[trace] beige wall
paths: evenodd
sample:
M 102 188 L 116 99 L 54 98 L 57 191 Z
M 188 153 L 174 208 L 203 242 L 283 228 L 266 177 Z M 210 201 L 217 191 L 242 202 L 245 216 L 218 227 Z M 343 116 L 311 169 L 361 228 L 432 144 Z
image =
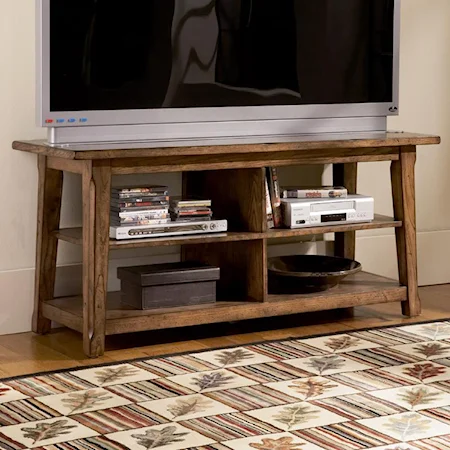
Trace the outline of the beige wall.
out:
M 388 129 L 435 134 L 442 136 L 442 145 L 419 148 L 416 173 L 417 183 L 417 213 L 419 268 L 419 281 L 422 285 L 450 282 L 450 211 L 448 196 L 450 187 L 450 2 L 446 0 L 402 0 L 401 62 L 400 101 L 400 116 L 389 120 Z M 392 232 L 382 232 L 363 236 L 359 241 L 358 257 L 368 269 L 392 276 L 396 263 Z M 359 185 L 361 192 L 373 193 L 376 199 L 378 212 L 391 214 L 392 209 L 389 201 L 389 167 L 383 163 L 376 166 L 368 164 L 362 165 L 359 177 Z
M 11 151 L 10 144 L 12 140 L 44 137 L 45 133 L 34 126 L 34 2 L 30 0 L 1 0 L 0 29 L 0 163 L 0 187 L 3 216 L 0 228 L 0 334 L 29 330 L 32 305 L 34 265 L 36 198 L 36 160 L 34 156 Z M 450 187 L 450 150 L 448 142 L 450 121 L 450 0 L 402 0 L 401 116 L 388 121 L 391 129 L 440 134 L 444 138 L 441 147 L 425 147 L 419 153 L 417 172 L 420 282 L 424 284 L 450 282 L 450 209 L 447 198 Z M 358 240 L 358 257 L 369 270 L 396 277 L 396 265 L 392 232 L 381 231 L 362 235 Z M 375 195 L 379 213 L 391 213 L 388 164 L 362 165 L 359 178 L 361 192 Z M 63 244 L 59 263 L 61 267 L 58 288 L 59 294 L 79 291 L 79 268 L 80 254 L 78 248 Z M 178 257 L 177 248 L 113 255 L 112 275 L 120 259 L 120 264 L 144 261 L 173 260 Z M 63 226 L 78 226 L 80 222 L 80 208 L 67 201 L 63 213 Z M 66 200 L 79 198 L 80 184 L 76 177 L 69 177 L 64 196 Z M 179 177 L 172 176 L 167 179 L 174 191 L 179 190 Z M 111 287 L 117 288 L 117 282 L 112 276 Z

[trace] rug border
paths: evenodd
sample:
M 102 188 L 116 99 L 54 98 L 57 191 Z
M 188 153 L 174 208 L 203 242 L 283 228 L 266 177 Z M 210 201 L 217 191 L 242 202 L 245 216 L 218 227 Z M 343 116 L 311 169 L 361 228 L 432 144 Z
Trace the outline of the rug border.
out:
M 372 327 L 366 327 L 349 331 L 334 332 L 313 334 L 303 337 L 292 337 L 269 340 L 254 341 L 250 343 L 244 344 L 217 347 L 201 350 L 187 351 L 163 354 L 156 356 L 151 356 L 128 359 L 119 361 L 107 362 L 97 364 L 76 366 L 69 368 L 31 373 L 4 378 L 0 378 L 1 383 L 12 381 L 37 377 L 55 374 L 66 373 L 86 369 L 92 369 L 124 364 L 177 356 L 181 356 L 196 353 L 204 353 L 208 352 L 262 344 L 266 343 L 287 342 L 294 340 L 298 340 L 324 337 L 339 334 L 352 334 L 352 333 L 392 328 L 402 328 L 408 326 L 426 324 L 430 323 L 449 322 L 450 318 L 445 319 L 433 320 L 427 320 L 411 323 L 396 325 L 384 325 Z

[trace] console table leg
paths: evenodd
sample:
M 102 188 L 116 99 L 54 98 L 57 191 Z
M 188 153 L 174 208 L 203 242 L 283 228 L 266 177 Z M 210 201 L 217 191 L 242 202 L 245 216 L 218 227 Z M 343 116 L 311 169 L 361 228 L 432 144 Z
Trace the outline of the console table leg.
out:
M 38 171 L 39 175 L 38 196 L 37 239 L 36 258 L 35 281 L 35 295 L 34 310 L 32 322 L 32 327 L 33 331 L 40 334 L 44 334 L 49 332 L 51 328 L 51 321 L 43 316 L 42 311 L 42 305 L 45 301 L 53 298 L 54 294 L 58 240 L 52 233 L 59 228 L 60 222 L 61 201 L 63 182 L 63 172 L 56 170 L 47 168 L 47 157 L 39 154 L 38 159 Z
M 416 220 L 415 197 L 415 173 L 416 151 L 415 147 L 405 147 L 400 150 L 400 161 L 393 161 L 391 167 L 391 175 L 395 218 L 403 222 L 402 228 L 396 228 L 396 236 L 399 277 L 400 283 L 407 286 L 408 301 L 402 302 L 402 311 L 404 315 L 412 317 L 420 315 L 421 311 L 421 305 L 418 293 L 417 258 Z
M 86 162 L 83 174 L 83 318 L 84 322 L 83 333 L 84 352 L 91 357 L 97 357 L 103 355 L 105 348 L 106 307 L 108 273 L 109 243 L 111 172 L 109 161 Z

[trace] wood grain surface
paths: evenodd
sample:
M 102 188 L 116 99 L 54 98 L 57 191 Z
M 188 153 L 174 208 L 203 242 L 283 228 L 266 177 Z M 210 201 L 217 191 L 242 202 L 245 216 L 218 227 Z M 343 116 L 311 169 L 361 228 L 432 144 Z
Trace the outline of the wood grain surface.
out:
M 45 141 L 14 141 L 12 145 L 14 149 L 34 153 L 71 159 L 107 159 L 143 157 L 200 155 L 271 152 L 300 151 L 308 151 L 320 149 L 348 149 L 390 147 L 439 144 L 441 139 L 437 136 L 400 132 L 381 132 L 377 133 L 356 133 L 332 135 L 327 139 L 323 134 L 319 136 L 310 135 L 296 136 L 294 142 L 267 144 L 212 145 L 160 148 L 152 148 L 130 143 L 127 149 L 108 149 L 95 150 L 96 146 L 83 146 L 79 145 L 67 146 L 48 145 Z
M 271 152 L 223 154 L 215 155 L 196 155 L 147 157 L 112 159 L 112 173 L 118 175 L 192 171 L 211 170 L 257 168 L 263 168 L 273 166 L 310 165 L 333 163 L 371 162 L 397 160 L 399 156 L 399 147 L 383 147 L 379 148 L 343 149 L 320 149 L 305 151 L 290 151 L 270 153 Z
M 400 286 L 396 281 L 362 272 L 345 280 L 341 285 L 329 291 L 317 294 L 297 295 L 269 295 L 267 302 L 263 303 L 249 301 L 243 297 L 238 301 L 219 301 L 215 304 L 173 308 L 167 308 L 143 311 L 135 310 L 120 302 L 120 296 L 117 292 L 109 294 L 108 301 L 106 331 L 107 335 L 125 333 L 131 331 L 141 331 L 194 325 L 217 322 L 222 322 L 291 314 L 357 306 L 378 303 L 398 302 L 406 299 L 407 294 L 406 287 Z M 48 302 L 46 312 L 51 315 L 52 319 L 67 326 L 79 327 L 82 320 L 81 299 L 77 297 L 54 299 Z
M 230 231 L 262 232 L 266 230 L 265 187 L 265 169 L 244 169 L 232 170 L 210 171 L 195 173 L 184 173 L 183 188 L 183 196 L 211 199 L 213 211 L 216 219 L 227 219 Z
M 95 281 L 95 184 L 93 178 L 93 166 L 92 161 L 85 161 L 82 177 L 82 195 L 83 225 L 82 229 L 83 249 L 83 277 L 82 281 L 83 297 L 83 311 L 81 324 L 83 332 L 83 346 L 86 355 L 91 356 L 93 350 L 91 340 L 94 332 L 95 324 L 94 292 L 95 288 L 94 279 Z M 48 315 L 53 311 L 46 311 Z M 49 315 L 50 319 L 53 316 Z
M 217 284 L 217 293 L 218 299 L 229 298 L 238 301 L 243 299 L 253 302 L 263 302 L 266 298 L 267 287 L 266 248 L 264 240 L 248 241 L 208 244 L 183 246 L 182 257 L 183 261 L 194 261 L 203 262 L 215 266 L 220 267 L 221 273 L 220 279 Z
M 47 159 L 44 155 L 39 155 L 38 160 L 38 199 L 37 222 L 37 236 L 35 284 L 34 312 L 32 322 L 33 331 L 43 334 L 49 332 L 51 327 L 51 322 L 44 315 L 42 310 L 43 302 L 52 298 L 54 294 L 56 271 L 56 260 L 57 256 L 58 240 L 53 232 L 59 228 L 60 224 L 61 203 L 63 182 L 63 176 L 62 172 L 47 168 Z
M 94 327 L 90 334 L 90 351 L 89 356 L 96 357 L 104 353 L 105 343 L 105 330 L 106 308 L 107 289 L 108 279 L 110 212 L 111 194 L 111 169 L 109 160 L 95 161 L 93 168 L 93 179 L 95 186 L 95 221 L 94 250 L 94 300 L 93 304 L 94 310 Z
M 86 161 L 82 178 L 83 194 L 83 325 L 84 349 L 86 354 L 92 357 L 101 355 L 104 351 L 105 319 L 109 249 L 109 230 L 110 212 L 111 178 L 110 164 L 108 160 L 99 162 Z
M 375 221 L 369 222 L 327 226 L 296 229 L 270 229 L 263 233 L 253 232 L 234 232 L 180 236 L 156 238 L 128 240 L 117 240 L 111 239 L 109 242 L 110 249 L 114 250 L 140 248 L 179 245 L 187 245 L 203 243 L 228 242 L 264 239 L 284 239 L 300 236 L 337 232 L 342 232 L 401 227 L 403 223 L 386 216 L 375 214 Z M 71 228 L 61 229 L 54 232 L 55 236 L 59 239 L 77 245 L 82 245 L 82 227 L 78 228 Z
M 335 164 L 333 167 L 333 182 L 335 186 L 343 186 L 347 188 L 349 194 L 357 194 L 357 163 L 351 163 L 347 164 Z M 335 239 L 335 255 L 337 256 L 354 260 L 355 259 L 356 239 L 356 235 L 355 231 L 336 232 Z
M 392 191 L 393 195 L 394 211 L 396 219 L 401 220 L 404 226 L 396 229 L 396 236 L 399 276 L 400 282 L 408 287 L 408 301 L 402 303 L 402 309 L 404 314 L 408 316 L 418 316 L 421 312 L 421 306 L 418 291 L 417 256 L 416 219 L 415 194 L 415 171 L 416 155 L 414 147 L 402 150 L 400 161 L 393 162 L 391 166 Z

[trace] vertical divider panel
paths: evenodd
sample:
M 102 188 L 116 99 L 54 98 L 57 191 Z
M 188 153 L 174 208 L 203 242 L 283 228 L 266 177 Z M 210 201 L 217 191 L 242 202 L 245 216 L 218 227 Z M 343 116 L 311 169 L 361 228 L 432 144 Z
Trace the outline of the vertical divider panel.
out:
M 184 172 L 183 177 L 183 195 L 210 198 L 213 203 L 213 210 L 216 218 L 229 220 L 229 231 L 240 231 L 263 232 L 267 231 L 267 225 L 265 203 L 265 170 L 260 168 L 252 168 L 250 169 L 238 169 L 195 172 Z
M 219 219 L 227 219 L 230 231 L 266 232 L 267 228 L 265 197 L 265 170 L 261 168 L 251 168 L 197 172 L 184 172 L 183 177 L 183 196 L 205 197 L 212 200 L 212 206 L 215 217 Z M 218 285 L 218 299 L 242 301 L 243 300 L 262 302 L 267 299 L 267 247 L 266 240 L 262 237 L 252 241 L 244 241 L 209 244 L 196 244 L 182 246 L 182 259 L 201 261 L 221 268 L 221 279 Z
M 221 243 L 185 245 L 183 249 L 183 260 L 197 261 L 219 267 L 221 271 L 217 294 L 218 300 L 235 301 L 247 301 L 262 302 L 267 299 L 267 271 L 266 242 L 264 238 L 251 241 L 223 242 Z
M 336 164 L 333 165 L 333 181 L 334 185 L 343 186 L 347 188 L 349 194 L 357 194 L 357 163 L 356 163 Z M 356 236 L 356 232 L 350 231 L 351 232 L 335 233 L 335 255 L 340 257 L 352 259 L 355 259 Z

